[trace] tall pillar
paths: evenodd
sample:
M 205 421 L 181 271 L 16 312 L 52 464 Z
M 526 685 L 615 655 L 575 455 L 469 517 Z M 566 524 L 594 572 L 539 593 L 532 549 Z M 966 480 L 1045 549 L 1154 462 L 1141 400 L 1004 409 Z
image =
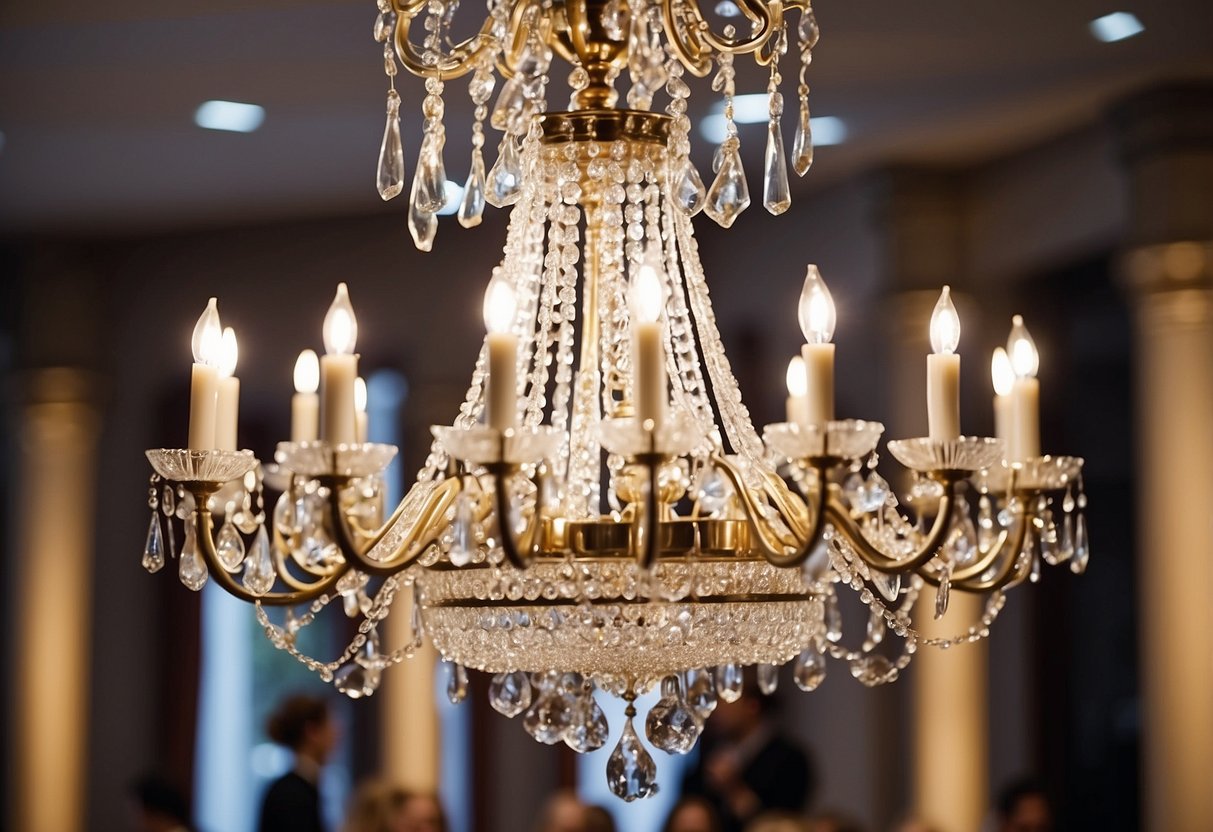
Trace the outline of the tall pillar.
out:
M 17 417 L 18 451 L 16 502 L 16 630 L 18 637 L 15 678 L 12 829 L 77 831 L 85 829 L 87 724 L 89 696 L 89 661 L 96 442 L 99 417 L 91 402 L 89 377 L 75 370 L 51 369 L 33 373 Z
M 1136 337 L 1138 493 L 1140 638 L 1143 709 L 1144 828 L 1184 832 L 1213 829 L 1213 616 L 1208 594 L 1213 578 L 1213 210 L 1213 85 L 1156 89 L 1125 102 L 1116 112 L 1131 201 L 1131 246 L 1123 261 L 1135 304 Z
M 930 352 L 929 321 L 943 284 L 962 285 L 965 270 L 963 204 L 958 181 L 951 175 L 919 170 L 892 170 L 881 180 L 882 213 L 886 244 L 884 270 L 895 293 L 889 303 L 891 343 L 887 437 L 892 438 L 923 436 L 927 434 L 926 357 Z M 988 804 L 988 718 L 987 647 L 984 641 L 944 650 L 920 647 L 911 666 L 912 686 L 910 780 L 912 814 L 943 832 L 971 832 L 979 828 Z M 916 625 L 926 637 L 949 637 L 961 632 L 981 616 L 983 597 L 954 591 L 945 617 L 934 621 L 934 593 L 926 588 L 914 614 Z M 968 305 L 962 294 L 955 299 L 963 320 Z M 965 362 L 981 361 L 980 356 L 965 355 Z

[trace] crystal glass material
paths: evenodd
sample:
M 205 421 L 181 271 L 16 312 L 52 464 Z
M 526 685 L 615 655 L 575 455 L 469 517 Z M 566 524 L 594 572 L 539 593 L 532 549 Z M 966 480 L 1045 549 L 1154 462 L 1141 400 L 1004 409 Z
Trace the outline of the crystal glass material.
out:
M 398 452 L 397 446 L 375 443 L 364 443 L 332 445 L 323 441 L 279 442 L 275 455 L 276 462 L 291 472 L 306 477 L 316 477 L 330 475 L 358 478 L 370 477 L 384 471 Z
M 644 429 L 636 417 L 619 417 L 603 420 L 599 426 L 600 437 L 603 447 L 609 451 L 627 457 L 633 457 L 639 454 L 653 451 L 672 456 L 679 456 L 692 451 L 704 436 L 698 422 L 687 412 L 674 412 L 662 423 L 654 434 Z
M 901 464 L 912 470 L 924 473 L 943 470 L 960 471 L 979 471 L 999 463 L 1004 456 L 1004 442 L 988 437 L 961 437 L 955 440 L 941 441 L 923 437 L 919 438 L 889 441 L 888 449 Z
M 443 449 L 454 458 L 476 464 L 484 464 L 501 461 L 519 464 L 535 463 L 555 457 L 561 444 L 567 440 L 565 432 L 549 425 L 532 428 L 516 428 L 504 433 L 481 425 L 474 425 L 469 427 L 451 426 L 432 426 L 431 431 Z
M 1076 457 L 1047 455 L 1012 464 L 1002 463 L 993 465 L 979 472 L 975 478 L 975 483 L 979 488 L 993 492 L 1005 491 L 1011 483 L 1010 476 L 1014 470 L 1016 489 L 1032 491 L 1053 491 L 1063 489 L 1075 482 L 1081 475 L 1084 459 Z
M 827 423 L 824 429 L 820 426 L 795 423 L 777 423 L 766 426 L 763 433 L 763 439 L 769 447 L 781 456 L 790 459 L 803 459 L 809 457 L 831 456 L 846 459 L 860 459 L 866 457 L 874 451 L 884 430 L 883 423 L 859 420 L 840 420 Z
M 226 483 L 242 477 L 258 463 L 251 450 L 230 451 L 181 449 L 149 449 L 145 453 L 155 472 L 169 482 L 201 482 L 217 484 Z

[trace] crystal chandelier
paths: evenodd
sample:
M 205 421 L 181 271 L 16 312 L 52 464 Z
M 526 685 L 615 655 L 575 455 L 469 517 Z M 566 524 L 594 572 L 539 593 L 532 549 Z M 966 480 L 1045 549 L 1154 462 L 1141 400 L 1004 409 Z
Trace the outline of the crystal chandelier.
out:
M 785 662 L 803 691 L 819 686 L 832 656 L 868 687 L 894 681 L 921 645 L 944 648 L 986 637 L 1011 587 L 1038 577 L 1041 561 L 1082 571 L 1088 558 L 1080 459 L 1039 453 L 1037 351 L 1020 318 L 993 363 L 1000 438 L 964 437 L 959 427 L 959 320 L 945 287 L 932 317 L 928 369 L 930 436 L 887 442 L 888 451 L 911 472 L 904 514 L 891 486 L 875 471 L 881 423 L 833 418 L 834 303 L 816 267 L 809 267 L 798 314 L 808 344 L 789 369 L 788 420 L 755 430 L 722 346 L 690 219 L 701 210 L 725 228 L 750 204 L 732 109 L 735 55 L 749 55 L 770 72 L 763 205 L 777 215 L 791 204 L 781 134 L 780 62 L 788 48 L 788 11 L 798 14 L 799 110 L 792 166 L 802 175 L 813 162 L 805 75 L 819 31 L 806 0 L 737 0 L 741 28 L 712 29 L 693 0 L 491 0 L 480 32 L 457 44 L 450 34 L 458 0 L 380 0 L 374 35 L 382 43 L 390 90 L 377 185 L 385 200 L 402 193 L 405 179 L 395 84 L 398 63 L 425 79 L 424 134 L 409 197 L 408 223 L 417 247 L 430 248 L 445 195 L 444 83 L 467 74 L 474 115 L 470 171 L 457 219 L 466 227 L 479 223 L 485 204 L 513 206 L 504 251 L 484 295 L 487 336 L 455 423 L 435 428 L 430 454 L 401 504 L 385 518 L 383 475 L 397 448 L 366 442 L 357 400 L 357 319 L 343 283 L 325 319 L 323 358 L 305 350 L 297 366 L 291 437 L 265 466 L 236 445 L 235 336 L 221 328 L 213 299 L 195 329 L 189 448 L 150 450 L 152 516 L 142 563 L 154 573 L 175 555 L 183 584 L 196 591 L 211 577 L 227 592 L 252 603 L 269 639 L 354 699 L 374 693 L 382 673 L 430 640 L 449 664 L 451 701 L 465 697 L 468 667 L 492 674 L 491 704 L 540 741 L 586 752 L 606 743 L 609 729 L 595 690 L 626 699 L 626 724 L 606 771 L 613 792 L 628 801 L 656 792 L 655 766 L 632 725 L 637 695 L 660 688 L 643 726 L 651 745 L 669 754 L 689 752 L 717 701 L 740 697 L 744 666 L 756 665 L 757 687 L 770 694 Z M 727 128 L 709 188 L 690 161 L 687 74 L 707 76 L 713 68 Z M 359 631 L 340 656 L 317 660 L 298 651 L 298 632 L 338 600 Z M 920 635 L 913 614 L 943 617 L 952 591 L 986 595 L 983 612 L 947 639 Z M 387 651 L 377 633 L 400 590 L 412 585 L 412 643 Z M 569 110 L 550 111 L 545 99 L 554 54 L 571 64 Z M 867 628 L 854 647 L 844 645 L 839 600 L 849 593 L 867 609 Z M 482 159 L 485 119 L 504 133 L 491 170 Z M 623 110 L 613 87 L 626 72 L 630 82 Z M 416 18 L 426 33 L 419 48 L 409 38 Z M 650 108 L 659 93 L 669 98 L 663 115 Z M 505 79 L 490 115 L 496 72 Z M 266 489 L 281 493 L 269 510 Z

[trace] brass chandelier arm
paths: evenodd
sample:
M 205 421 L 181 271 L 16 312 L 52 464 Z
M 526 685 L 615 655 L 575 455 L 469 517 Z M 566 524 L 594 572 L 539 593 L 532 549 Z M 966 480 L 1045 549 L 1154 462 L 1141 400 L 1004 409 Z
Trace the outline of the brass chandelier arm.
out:
M 300 590 L 289 592 L 269 592 L 259 595 L 246 590 L 223 566 L 218 556 L 213 535 L 213 514 L 206 507 L 195 510 L 194 518 L 197 543 L 211 576 L 222 589 L 241 600 L 252 603 L 258 602 L 270 606 L 292 606 L 313 600 L 334 589 L 339 580 L 352 566 L 347 562 L 341 565 L 326 577 Z M 205 495 L 195 495 L 201 505 L 205 505 Z
M 427 63 L 408 37 L 411 23 L 416 16 L 425 13 L 426 0 L 413 0 L 403 3 L 394 0 L 397 19 L 394 37 L 396 53 L 401 62 L 410 73 L 420 77 L 432 77 L 444 81 L 461 77 L 471 71 L 495 51 L 498 44 L 493 34 L 494 17 L 487 17 L 479 32 L 451 47 L 449 51 L 439 56 L 435 64 Z
M 766 520 L 755 498 L 745 484 L 743 475 L 734 463 L 718 453 L 712 457 L 718 467 L 725 473 L 741 503 L 764 558 L 773 565 L 779 567 L 794 567 L 803 563 L 819 543 L 824 529 L 826 487 L 820 488 L 811 496 L 813 504 L 803 506 L 794 512 L 788 513 L 780 509 L 781 514 L 788 523 L 793 536 L 789 539 L 778 534 Z M 819 482 L 826 483 L 826 473 L 824 468 L 817 468 Z M 797 522 L 794 517 L 808 517 L 812 520 L 806 525 Z M 803 533 L 798 534 L 794 526 L 801 526 Z M 794 497 L 789 490 L 788 498 Z
M 909 556 L 892 557 L 870 542 L 853 518 L 850 510 L 843 502 L 838 488 L 832 488 L 825 510 L 837 532 L 844 536 L 862 560 L 870 567 L 886 573 L 918 571 L 937 554 L 952 526 L 952 514 L 954 506 L 955 480 L 949 476 L 940 479 L 944 492 L 939 501 L 939 506 L 930 531 L 921 546 Z
M 659 472 L 661 464 L 665 461 L 665 456 L 658 453 L 637 454 L 636 461 L 647 468 L 648 476 L 648 486 L 645 496 L 643 515 L 633 512 L 634 541 L 637 546 L 639 563 L 645 569 L 651 569 L 656 562 L 658 551 L 658 538 L 660 530 L 659 503 Z
M 1025 579 L 1031 568 L 1031 558 L 1021 558 L 1022 549 L 1032 520 L 1030 514 L 1025 511 L 1013 533 L 1003 539 L 1010 543 L 1005 561 L 996 574 L 987 579 L 976 577 L 961 580 L 951 579 L 951 588 L 972 593 L 982 593 L 1005 588 L 1012 584 Z M 939 584 L 938 578 L 925 574 L 923 579 L 935 586 Z
M 508 477 L 518 470 L 518 466 L 512 463 L 498 461 L 489 463 L 485 466 L 492 478 L 494 486 L 494 504 L 497 521 L 499 541 L 506 559 L 517 569 L 526 569 L 539 550 L 538 532 L 540 511 L 537 503 L 535 512 L 525 532 L 520 538 L 516 538 L 509 519 L 511 515 L 508 491 Z

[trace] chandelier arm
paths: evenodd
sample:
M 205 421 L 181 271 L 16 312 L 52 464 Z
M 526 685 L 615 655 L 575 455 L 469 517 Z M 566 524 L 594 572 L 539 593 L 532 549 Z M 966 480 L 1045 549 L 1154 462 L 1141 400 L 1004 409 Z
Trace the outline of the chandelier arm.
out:
M 421 77 L 430 77 L 445 81 L 461 77 L 474 69 L 498 48 L 498 43 L 492 32 L 494 21 L 492 16 L 487 17 L 479 32 L 451 47 L 450 51 L 438 57 L 437 63 L 431 65 L 426 63 L 409 39 L 408 34 L 412 19 L 425 9 L 426 4 L 411 2 L 397 5 L 397 21 L 394 36 L 396 53 L 401 62 L 411 74 Z
M 1012 529 L 1007 529 L 1000 533 L 996 542 L 985 550 L 978 549 L 980 557 L 973 563 L 952 572 L 950 578 L 952 583 L 967 582 L 985 573 L 997 560 L 1004 553 L 1007 540 L 1011 535 Z M 1010 487 L 1011 493 L 1015 493 L 1015 482 L 1018 471 L 1013 468 L 1010 473 Z M 1014 545 L 1014 551 L 1018 552 L 1024 543 L 1021 535 L 1019 542 Z M 1025 501 L 1024 505 L 1030 504 Z
M 495 506 L 500 542 L 505 557 L 516 569 L 523 570 L 528 567 L 535 553 L 533 523 L 528 525 L 528 531 L 522 540 L 516 538 L 510 526 L 509 518 L 511 513 L 507 485 L 507 477 L 517 469 L 517 465 L 502 461 L 485 464 L 493 479 Z
M 1025 512 L 1011 538 L 1014 542 L 1002 567 L 997 574 L 986 580 L 978 579 L 951 582 L 951 588 L 970 593 L 982 593 L 1010 587 L 1026 578 L 1031 569 L 1032 558 L 1020 558 L 1031 521 L 1031 515 Z M 933 585 L 938 585 L 938 580 L 924 574 L 923 578 Z
M 409 533 L 404 536 L 389 559 L 373 560 L 366 555 L 387 533 L 399 519 L 405 504 L 403 500 L 387 522 L 360 545 L 355 539 L 341 504 L 340 492 L 348 477 L 321 477 L 330 490 L 329 504 L 333 519 L 335 541 L 347 563 L 370 575 L 385 576 L 397 573 L 412 563 L 438 537 L 445 514 L 462 487 L 457 478 L 445 479 L 427 497 L 423 508 Z
M 790 543 L 778 539 L 772 540 L 775 533 L 766 522 L 761 510 L 749 489 L 745 485 L 743 477 L 733 463 L 720 454 L 714 454 L 713 459 L 730 481 L 741 503 L 764 558 L 772 565 L 783 568 L 799 566 L 804 563 L 820 542 L 824 529 L 827 483 L 825 468 L 815 467 L 821 487 L 812 492 L 809 496 L 812 505 L 806 504 L 804 510 L 813 520 L 802 527 L 803 533 L 798 535 L 790 522 L 794 542 Z M 780 510 L 781 517 L 787 522 L 791 517 Z
M 637 454 L 637 462 L 645 466 L 648 472 L 648 486 L 644 504 L 643 518 L 634 512 L 633 519 L 635 538 L 641 545 L 639 553 L 639 563 L 643 569 L 650 569 L 655 565 L 658 552 L 658 537 L 660 528 L 658 491 L 659 487 L 659 471 L 661 463 L 665 461 L 665 455 L 657 453 Z
M 259 595 L 249 591 L 237 581 L 223 566 L 218 556 L 213 535 L 213 516 L 209 509 L 201 508 L 195 511 L 195 528 L 197 541 L 210 575 L 222 589 L 237 598 L 247 602 L 257 602 L 269 606 L 291 606 L 310 601 L 325 594 L 334 588 L 342 576 L 351 568 L 348 562 L 341 565 L 327 577 L 310 585 L 305 589 L 289 592 L 269 592 Z M 205 504 L 204 496 L 201 505 Z
M 951 527 L 951 516 L 954 504 L 955 479 L 946 476 L 942 481 L 944 492 L 940 498 L 938 511 L 931 529 L 922 545 L 910 555 L 901 557 L 891 557 L 870 542 L 852 516 L 837 490 L 832 489 L 825 509 L 837 531 L 845 537 L 860 557 L 870 567 L 886 573 L 918 571 L 935 556 L 942 546 Z

